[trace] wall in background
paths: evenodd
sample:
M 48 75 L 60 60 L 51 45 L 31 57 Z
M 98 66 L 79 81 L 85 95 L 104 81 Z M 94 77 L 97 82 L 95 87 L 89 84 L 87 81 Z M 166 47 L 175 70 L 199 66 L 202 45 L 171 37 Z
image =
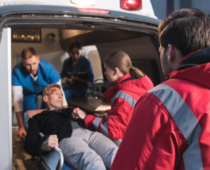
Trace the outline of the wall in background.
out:
M 174 8 L 173 12 L 183 8 L 196 8 L 200 9 L 206 13 L 206 14 L 210 15 L 210 10 L 209 5 L 210 7 L 210 1 L 208 0 L 150 0 L 155 14 L 158 18 L 158 19 L 162 20 L 166 18 L 167 17 L 167 13 L 168 9 L 166 9 L 170 6 L 173 6 Z M 168 3 L 174 3 L 170 5 Z
M 62 50 L 62 49 L 59 42 L 58 30 L 56 29 L 42 29 L 42 42 L 40 43 L 21 43 L 13 42 L 12 45 L 12 67 L 14 67 L 17 63 L 21 61 L 21 55 L 20 55 L 23 48 L 27 47 L 31 47 L 35 48 L 35 49 L 40 57 L 40 58 L 50 62 L 50 63 L 54 65 L 55 69 L 58 71 L 59 75 L 60 73 L 64 59 L 68 57 L 68 53 Z M 54 41 L 48 39 L 47 36 L 48 33 L 54 33 L 55 35 Z
M 154 11 L 156 17 L 161 20 L 165 18 L 167 14 L 167 8 L 166 10 L 167 4 L 167 0 L 150 0 Z

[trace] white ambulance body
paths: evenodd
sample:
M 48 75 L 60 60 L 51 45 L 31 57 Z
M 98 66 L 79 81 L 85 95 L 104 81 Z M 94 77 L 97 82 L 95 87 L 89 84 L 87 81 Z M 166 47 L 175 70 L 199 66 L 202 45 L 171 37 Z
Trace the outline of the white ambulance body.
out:
M 122 1 L 122 3 L 124 3 L 128 10 L 126 10 L 122 8 L 121 7 L 121 1 L 119 0 L 58 0 L 60 1 L 54 0 L 30 0 L 26 1 L 20 0 L 2 0 L 4 1 L 0 1 L 0 5 L 2 6 L 13 5 L 45 5 L 62 6 L 66 6 L 80 8 L 85 8 L 85 7 L 97 9 L 105 9 L 109 10 L 118 11 L 136 14 L 141 15 L 148 16 L 156 18 L 154 14 L 154 13 L 150 0 L 142 0 L 138 1 L 134 0 L 128 0 Z M 135 10 L 135 5 L 136 7 L 141 9 L 138 10 Z M 129 10 L 129 5 L 131 6 L 132 10 Z M 138 7 L 138 3 L 140 6 Z

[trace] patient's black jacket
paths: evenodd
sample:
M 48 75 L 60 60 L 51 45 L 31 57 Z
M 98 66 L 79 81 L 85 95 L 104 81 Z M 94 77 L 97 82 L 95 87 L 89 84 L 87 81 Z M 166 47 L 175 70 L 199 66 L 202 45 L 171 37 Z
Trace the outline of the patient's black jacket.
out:
M 57 136 L 60 142 L 63 138 L 65 138 L 70 137 L 72 133 L 72 128 L 71 123 L 72 117 L 71 119 L 71 114 L 73 110 L 72 108 L 66 108 L 68 109 L 56 110 L 47 110 L 30 118 L 28 123 L 29 125 L 24 145 L 24 148 L 26 152 L 33 156 L 38 156 L 45 155 L 47 152 L 41 150 L 42 143 L 50 136 L 48 135 L 57 135 Z M 78 124 L 84 127 L 84 125 L 82 121 L 78 120 Z M 44 134 L 44 137 L 41 137 L 39 133 L 41 133 L 40 132 Z

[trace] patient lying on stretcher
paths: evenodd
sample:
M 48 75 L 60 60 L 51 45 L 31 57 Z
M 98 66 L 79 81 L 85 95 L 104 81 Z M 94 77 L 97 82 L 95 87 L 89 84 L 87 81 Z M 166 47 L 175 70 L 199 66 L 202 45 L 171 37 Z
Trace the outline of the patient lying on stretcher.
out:
M 116 154 L 118 147 L 109 139 L 105 136 L 100 133 L 91 131 L 87 129 L 80 127 L 73 129 L 71 124 L 72 122 L 72 113 L 77 111 L 70 108 L 63 109 L 63 99 L 61 90 L 59 85 L 55 84 L 51 84 L 43 90 L 43 99 L 48 109 L 39 114 L 35 115 L 34 117 L 29 119 L 29 126 L 28 131 L 25 142 L 24 147 L 27 153 L 31 155 L 38 156 L 45 154 L 53 148 L 58 146 L 62 149 L 64 156 L 66 162 L 75 168 L 81 170 L 105 170 L 110 168 Z M 43 138 L 39 136 L 40 131 L 45 135 Z M 77 122 L 81 125 L 84 124 L 81 122 Z

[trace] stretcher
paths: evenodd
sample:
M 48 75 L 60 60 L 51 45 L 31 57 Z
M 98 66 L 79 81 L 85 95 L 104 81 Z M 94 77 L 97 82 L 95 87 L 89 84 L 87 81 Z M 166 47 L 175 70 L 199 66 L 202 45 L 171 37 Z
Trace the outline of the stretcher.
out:
M 40 161 L 40 162 L 45 169 L 48 170 L 75 170 L 74 168 L 68 165 L 64 162 L 64 157 L 62 151 L 59 147 L 55 147 L 45 156 L 41 156 Z M 24 113 L 24 123 L 27 130 L 28 128 L 28 119 L 33 117 L 35 115 L 40 113 L 45 110 L 43 109 L 41 110 L 30 110 Z M 40 136 L 42 137 L 45 135 L 41 133 L 40 132 Z

